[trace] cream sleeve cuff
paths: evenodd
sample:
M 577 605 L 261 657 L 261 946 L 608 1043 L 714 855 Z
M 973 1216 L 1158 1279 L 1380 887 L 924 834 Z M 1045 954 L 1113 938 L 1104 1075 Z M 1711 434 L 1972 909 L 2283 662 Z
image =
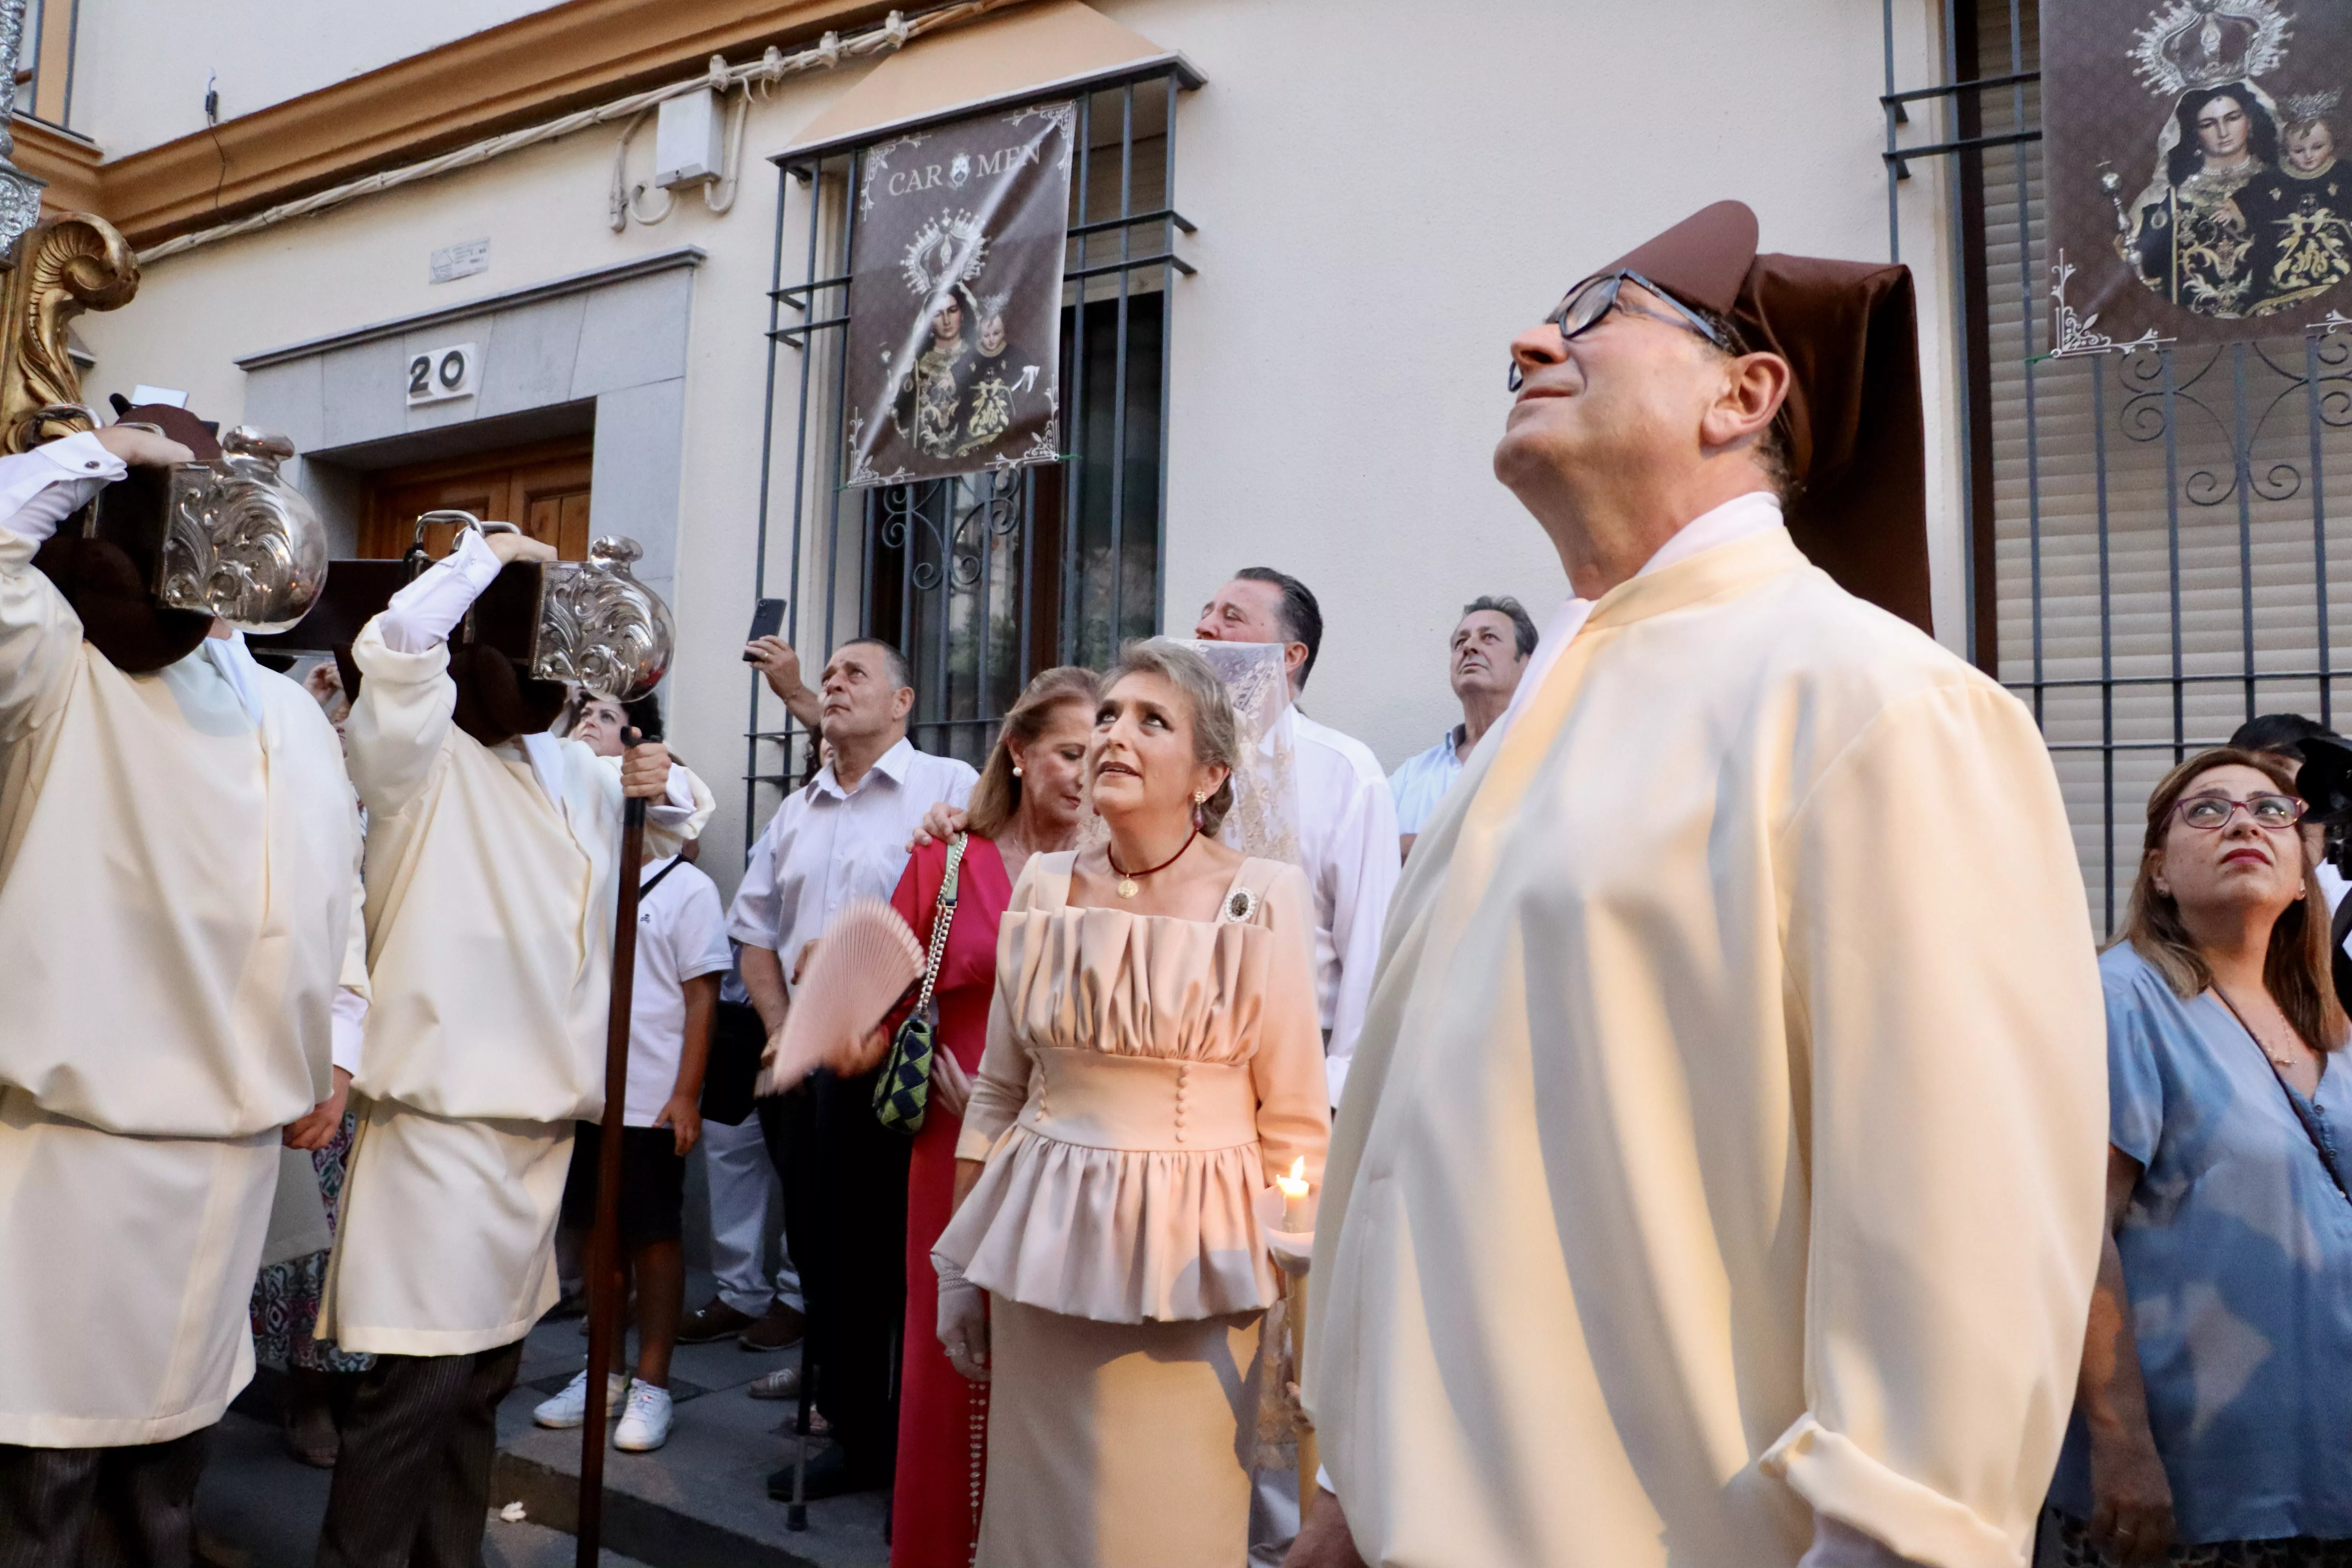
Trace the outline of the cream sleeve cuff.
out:
M 1849 1526 L 1889 1550 L 1887 1562 L 1917 1563 L 1928 1568 L 2023 1568 L 2024 1548 L 1966 1505 L 1893 1470 L 1849 1437 L 1826 1428 L 1809 1414 L 1801 1418 L 1760 1458 L 1761 1469 L 1785 1481 L 1821 1515 Z M 1815 1568 L 1837 1568 L 1869 1560 L 1831 1556 L 1816 1565 L 1810 1552 L 1805 1563 Z

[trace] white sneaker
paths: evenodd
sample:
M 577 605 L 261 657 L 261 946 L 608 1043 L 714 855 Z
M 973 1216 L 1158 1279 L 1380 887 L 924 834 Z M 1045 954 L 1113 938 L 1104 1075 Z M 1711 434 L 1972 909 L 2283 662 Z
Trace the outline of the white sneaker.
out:
M 534 1410 L 533 1419 L 540 1426 L 557 1429 L 577 1428 L 584 1423 L 587 1400 L 587 1373 L 583 1369 L 559 1393 L 540 1404 Z M 618 1374 L 607 1374 L 607 1419 L 613 1419 L 618 1413 L 625 1396 L 625 1381 Z
M 667 1442 L 674 1404 L 669 1390 L 632 1378 L 627 1395 L 626 1407 L 613 1437 L 614 1447 L 630 1452 L 646 1452 L 659 1447 Z

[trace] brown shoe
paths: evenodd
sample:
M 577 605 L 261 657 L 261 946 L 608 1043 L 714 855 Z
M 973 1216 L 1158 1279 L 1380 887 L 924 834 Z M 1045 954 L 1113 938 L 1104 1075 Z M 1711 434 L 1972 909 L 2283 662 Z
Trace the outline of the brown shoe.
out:
M 805 1331 L 805 1319 L 803 1312 L 778 1301 L 760 1319 L 737 1335 L 740 1346 L 747 1352 L 772 1352 L 783 1350 L 802 1342 Z
M 705 1343 L 737 1335 L 759 1321 L 715 1297 L 681 1319 L 676 1335 L 677 1342 L 690 1344 Z
M 332 1384 L 331 1373 L 306 1369 L 294 1369 L 288 1378 L 282 1420 L 282 1436 L 288 1450 L 299 1462 L 314 1468 L 333 1469 L 339 1455 L 340 1435 L 331 1411 Z

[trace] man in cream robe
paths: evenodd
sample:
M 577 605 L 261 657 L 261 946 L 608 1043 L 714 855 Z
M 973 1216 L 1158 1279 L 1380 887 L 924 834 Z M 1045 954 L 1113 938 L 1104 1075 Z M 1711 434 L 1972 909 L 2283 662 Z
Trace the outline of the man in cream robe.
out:
M 271 1209 L 282 1130 L 331 1098 L 331 1018 L 341 984 L 364 994 L 355 906 L 359 824 L 333 729 L 301 688 L 257 666 L 225 628 L 153 673 L 127 674 L 86 637 L 82 618 L 32 558 L 59 523 L 133 461 L 185 461 L 187 449 L 151 433 L 117 426 L 0 459 L 0 1562 L 72 1565 L 87 1552 L 163 1565 L 185 1563 L 204 1435 L 253 1373 L 247 1305 Z
M 482 1537 L 498 1405 L 516 1376 L 523 1337 L 559 1295 L 551 1244 L 577 1120 L 600 1116 L 624 794 L 649 796 L 648 857 L 670 853 L 708 818 L 687 773 L 656 743 L 634 748 L 619 773 L 584 745 L 540 732 L 483 738 L 464 730 L 446 637 L 508 559 L 552 557 L 523 536 L 465 531 L 453 553 L 403 590 L 361 632 L 351 656 L 363 679 L 345 731 L 352 775 L 370 816 L 365 876 L 373 1005 L 354 1090 L 366 1098 L 320 1314 L 320 1334 L 379 1357 L 353 1403 L 320 1546 L 321 1566 L 473 1563 Z
M 1330 1160 L 1318 1222 L 1306 1390 L 1328 1479 L 1290 1563 L 1431 1568 L 1769 1568 L 1791 1564 L 2020 1568 L 2067 1419 L 2100 1234 L 2105 1128 L 2102 1010 L 2084 897 L 2053 773 L 2028 712 L 1993 682 L 1828 574 L 1916 614 L 1926 600 L 1916 376 L 1908 278 L 1898 269 L 1756 255 L 1753 215 L 1722 203 L 1607 269 L 1614 308 L 1587 299 L 1514 342 L 1516 404 L 1495 467 L 1552 535 L 1576 592 L 1507 714 L 1423 832 L 1401 885 Z M 1810 483 L 1783 527 L 1779 474 Z

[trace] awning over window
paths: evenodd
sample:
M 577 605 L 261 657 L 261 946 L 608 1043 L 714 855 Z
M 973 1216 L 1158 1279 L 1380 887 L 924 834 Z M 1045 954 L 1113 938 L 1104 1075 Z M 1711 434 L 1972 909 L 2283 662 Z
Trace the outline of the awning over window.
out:
M 922 38 L 885 60 L 812 121 L 775 161 L 794 163 L 812 154 L 877 139 L 888 132 L 966 111 L 1034 97 L 1158 62 L 1172 63 L 1188 87 L 1199 85 L 1200 75 L 1175 52 L 1162 47 L 1077 0 L 1040 0 Z

